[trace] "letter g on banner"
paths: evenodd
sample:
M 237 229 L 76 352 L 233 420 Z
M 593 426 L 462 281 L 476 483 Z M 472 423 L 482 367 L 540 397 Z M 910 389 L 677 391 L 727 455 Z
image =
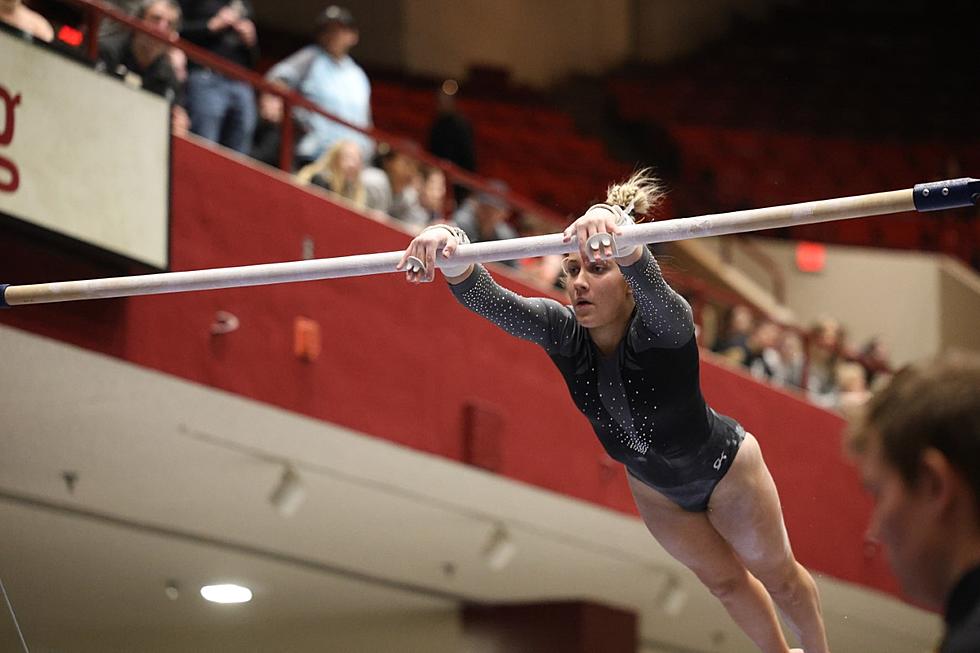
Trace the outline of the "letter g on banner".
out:
M 9 146 L 13 139 L 15 128 L 15 111 L 21 100 L 21 94 L 12 96 L 4 86 L 0 85 L 0 99 L 4 108 L 4 115 L 3 126 L 0 130 L 0 146 Z M 19 172 L 16 163 L 0 155 L 0 171 L 6 170 L 10 179 L 3 179 L 4 175 L 0 174 L 0 191 L 13 193 L 19 186 Z

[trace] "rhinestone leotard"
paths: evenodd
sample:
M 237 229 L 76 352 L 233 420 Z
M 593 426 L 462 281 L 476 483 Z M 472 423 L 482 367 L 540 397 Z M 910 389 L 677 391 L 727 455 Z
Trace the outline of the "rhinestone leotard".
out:
M 592 342 L 587 329 L 579 325 L 571 308 L 548 298 L 525 298 L 498 285 L 481 265 L 462 283 L 451 287 L 459 302 L 513 335 L 530 341 L 544 348 L 564 378 L 576 406 L 585 415 L 609 455 L 626 466 L 630 474 L 664 494 L 689 511 L 704 510 L 714 487 L 728 469 L 745 434 L 736 422 L 709 409 L 700 390 L 698 353 L 691 310 L 686 301 L 667 284 L 654 257 L 645 248 L 642 258 L 633 265 L 619 267 L 637 302 L 625 336 L 611 355 L 603 356 Z

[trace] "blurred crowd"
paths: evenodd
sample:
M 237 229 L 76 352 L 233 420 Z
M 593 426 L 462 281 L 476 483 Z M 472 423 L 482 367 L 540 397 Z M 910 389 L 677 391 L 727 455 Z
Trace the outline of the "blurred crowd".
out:
M 888 350 L 881 338 L 873 338 L 857 349 L 848 342 L 846 331 L 838 321 L 829 317 L 818 318 L 805 330 L 781 326 L 764 316 L 759 317 L 744 305 L 735 305 L 725 312 L 710 348 L 729 362 L 743 367 L 755 378 L 803 392 L 811 402 L 824 407 L 847 412 L 864 403 L 874 391 L 890 378 L 891 370 Z
M 433 223 L 452 222 L 465 230 L 472 243 L 554 233 L 555 225 L 533 214 L 515 213 L 507 201 L 508 185 L 497 179 L 475 194 L 461 185 L 450 186 L 442 169 L 422 163 L 416 152 L 378 143 L 360 131 L 299 106 L 288 112 L 281 96 L 271 93 L 254 94 L 253 86 L 191 59 L 164 41 L 106 22 L 100 30 L 98 68 L 170 101 L 173 132 L 181 136 L 189 132 L 272 165 L 279 164 L 283 121 L 290 121 L 293 135 L 292 168 L 298 182 L 320 189 L 375 218 L 398 221 L 411 233 Z M 863 402 L 888 375 L 888 354 L 882 341 L 872 340 L 859 350 L 852 349 L 839 322 L 829 318 L 819 319 L 806 331 L 783 327 L 739 304 L 729 309 L 718 326 L 711 349 L 761 380 L 803 392 L 815 404 L 844 411 Z M 264 77 L 273 86 L 294 92 L 354 127 L 372 128 L 370 78 L 349 54 L 361 37 L 354 15 L 346 8 L 330 4 L 312 19 L 312 42 L 269 68 Z M 259 66 L 259 37 L 250 0 L 115 0 L 129 13 L 170 40 L 180 37 L 222 59 L 254 71 Z M 433 95 L 438 111 L 430 130 L 428 152 L 471 172 L 477 169 L 472 126 L 456 108 L 457 83 L 448 79 Z M 52 41 L 57 36 L 51 23 L 20 0 L 0 0 L 0 20 L 39 40 Z M 560 289 L 563 283 L 560 256 L 506 262 L 531 284 L 544 289 Z
M 492 181 L 483 191 L 474 193 L 460 185 L 450 186 L 442 170 L 419 160 L 420 144 L 411 151 L 376 142 L 359 129 L 372 128 L 370 79 L 349 53 L 359 43 L 360 33 L 354 16 L 345 6 L 329 5 L 311 19 L 313 41 L 270 67 L 263 77 L 274 87 L 293 91 L 348 124 L 342 124 L 301 106 L 287 110 L 282 96 L 270 92 L 255 94 L 251 84 L 230 77 L 167 44 L 178 36 L 222 59 L 249 70 L 258 68 L 260 39 L 250 0 L 116 0 L 128 13 L 168 39 L 163 41 L 104 20 L 99 32 L 97 68 L 128 83 L 164 97 L 171 103 L 172 131 L 179 136 L 190 132 L 274 166 L 279 164 L 283 121 L 289 121 L 293 136 L 292 169 L 298 181 L 321 189 L 375 218 L 398 220 L 411 232 L 433 223 L 453 221 L 475 242 L 554 232 L 556 227 L 533 216 L 515 214 L 506 198 L 509 189 L 503 181 Z M 477 170 L 472 125 L 456 108 L 457 82 L 448 80 L 432 93 L 437 113 L 430 130 L 427 152 L 467 171 Z M 0 19 L 38 40 L 52 41 L 56 32 L 46 19 L 19 0 L 0 0 Z M 559 285 L 560 260 L 507 261 L 525 273 L 531 283 L 549 288 Z

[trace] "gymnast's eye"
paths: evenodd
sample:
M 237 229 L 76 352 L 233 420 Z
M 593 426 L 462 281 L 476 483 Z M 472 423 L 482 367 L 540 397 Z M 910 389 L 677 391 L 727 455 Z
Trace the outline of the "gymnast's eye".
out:
M 609 263 L 602 261 L 595 261 L 591 262 L 587 265 L 587 269 L 589 273 L 595 276 L 600 276 L 606 273 L 610 268 Z
M 573 278 L 577 277 L 579 273 L 581 268 L 579 264 L 574 262 L 570 262 L 567 258 L 563 263 L 562 267 L 564 271 L 568 276 Z

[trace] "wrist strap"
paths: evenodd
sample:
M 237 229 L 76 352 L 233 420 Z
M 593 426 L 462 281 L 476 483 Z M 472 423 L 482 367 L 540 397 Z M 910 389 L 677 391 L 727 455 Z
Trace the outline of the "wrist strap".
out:
M 447 224 L 441 223 L 440 224 L 430 225 L 424 228 L 423 232 L 435 229 L 443 229 L 449 232 L 453 236 L 462 244 L 470 244 L 470 241 L 465 231 L 459 227 Z
M 617 225 L 631 224 L 635 224 L 632 214 L 635 207 L 635 199 L 625 208 L 616 205 L 612 205 L 605 203 L 600 203 L 590 206 L 586 213 L 594 209 L 601 209 L 606 210 L 614 214 Z

